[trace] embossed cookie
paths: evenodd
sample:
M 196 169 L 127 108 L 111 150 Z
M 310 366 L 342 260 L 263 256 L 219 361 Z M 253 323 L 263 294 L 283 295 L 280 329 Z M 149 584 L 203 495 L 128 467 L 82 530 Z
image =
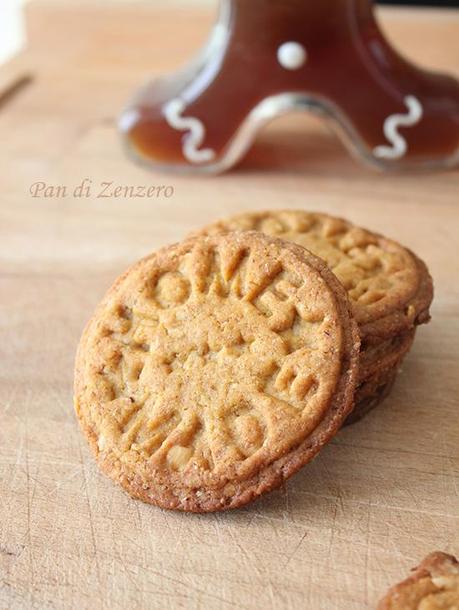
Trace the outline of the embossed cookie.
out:
M 459 564 L 453 556 L 440 552 L 434 552 L 426 557 L 410 577 L 391 588 L 378 605 L 378 610 L 459 610 Z
M 201 512 L 235 508 L 278 486 L 316 455 L 322 446 L 337 432 L 352 407 L 357 375 L 359 346 L 358 329 L 350 314 L 346 292 L 323 262 L 300 247 L 249 232 L 196 238 L 162 250 L 140 261 L 119 278 L 101 303 L 82 336 L 76 360 L 75 405 L 78 418 L 103 471 L 123 486 L 132 496 L 165 508 Z
M 322 214 L 302 211 L 269 211 L 243 214 L 218 222 L 203 229 L 205 234 L 213 234 L 235 230 L 256 230 L 301 245 L 326 261 L 347 291 L 365 344 L 391 337 L 429 320 L 429 309 L 433 295 L 432 281 L 425 264 L 411 252 L 397 243 L 341 219 Z

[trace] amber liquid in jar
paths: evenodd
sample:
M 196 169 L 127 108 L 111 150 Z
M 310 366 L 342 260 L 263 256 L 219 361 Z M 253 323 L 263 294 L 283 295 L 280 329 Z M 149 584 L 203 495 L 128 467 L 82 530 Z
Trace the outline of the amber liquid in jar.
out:
M 364 157 L 371 158 L 378 146 L 391 146 L 383 129 L 389 116 L 408 115 L 406 97 L 416 98 L 421 115 L 413 125 L 399 123 L 397 130 L 405 141 L 405 153 L 387 161 L 394 164 L 440 163 L 457 155 L 459 147 L 459 85 L 454 78 L 417 69 L 394 51 L 386 41 L 373 16 L 372 4 L 366 0 L 225 0 L 218 28 L 221 44 L 213 43 L 201 61 L 179 74 L 151 83 L 140 93 L 126 112 L 129 119 L 124 130 L 130 146 L 141 158 L 165 165 L 190 164 L 182 149 L 186 130 L 175 129 L 165 120 L 164 107 L 171 99 L 180 98 L 187 104 L 182 116 L 197 119 L 206 130 L 202 146 L 214 152 L 213 164 L 223 158 L 241 126 L 250 119 L 250 112 L 268 98 L 287 94 L 306 101 L 334 120 L 350 144 Z M 278 49 L 287 41 L 299 42 L 305 50 L 306 60 L 298 70 L 287 70 L 278 61 Z

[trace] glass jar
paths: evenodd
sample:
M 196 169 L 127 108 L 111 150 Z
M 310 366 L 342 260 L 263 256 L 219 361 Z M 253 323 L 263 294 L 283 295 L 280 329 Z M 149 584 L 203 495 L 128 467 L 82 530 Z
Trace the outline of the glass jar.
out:
M 120 127 L 130 153 L 138 161 L 170 169 L 199 172 L 221 172 L 231 167 L 243 157 L 259 129 L 267 122 L 290 111 L 306 110 L 326 118 L 342 138 L 350 152 L 363 161 L 383 169 L 451 167 L 459 163 L 459 83 L 452 77 L 419 69 L 401 57 L 388 43 L 377 25 L 370 0 L 222 0 L 218 19 L 208 43 L 196 59 L 182 71 L 154 81 L 139 92 L 120 118 Z

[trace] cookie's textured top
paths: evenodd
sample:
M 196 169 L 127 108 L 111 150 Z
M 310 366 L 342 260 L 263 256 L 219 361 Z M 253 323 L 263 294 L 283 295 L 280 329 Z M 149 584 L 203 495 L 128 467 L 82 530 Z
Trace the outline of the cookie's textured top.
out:
M 454 557 L 440 552 L 436 552 L 427 556 L 411 576 L 391 589 L 378 606 L 378 610 L 459 610 L 459 564 Z
M 357 327 L 350 317 L 345 292 L 323 262 L 297 246 L 268 238 L 258 233 L 234 233 L 207 238 L 202 237 L 163 250 L 139 262 L 114 284 L 82 336 L 76 364 L 76 411 L 104 470 L 135 496 L 168 508 L 203 511 L 237 506 L 278 485 L 312 457 L 337 430 L 351 408 L 355 383 L 359 344 Z
M 432 282 L 424 264 L 409 251 L 393 241 L 353 225 L 347 221 L 322 214 L 299 211 L 268 211 L 242 214 L 206 227 L 202 232 L 209 234 L 235 230 L 255 230 L 299 244 L 325 260 L 346 289 L 353 305 L 354 314 L 364 336 L 373 334 L 387 336 L 429 319 L 428 311 L 432 298 Z

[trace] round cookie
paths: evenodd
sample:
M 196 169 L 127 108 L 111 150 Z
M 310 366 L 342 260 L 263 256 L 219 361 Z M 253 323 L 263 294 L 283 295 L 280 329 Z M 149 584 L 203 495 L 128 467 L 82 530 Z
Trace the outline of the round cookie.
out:
M 453 556 L 440 552 L 434 552 L 427 556 L 407 579 L 391 588 L 379 604 L 377 610 L 459 610 L 459 564 Z
M 85 329 L 77 352 L 75 379 L 75 405 L 78 418 L 103 471 L 123 486 L 132 496 L 165 508 L 201 512 L 235 508 L 278 486 L 316 455 L 320 448 L 334 436 L 352 408 L 358 370 L 359 338 L 345 291 L 323 262 L 300 247 L 256 233 L 248 232 L 197 238 L 161 250 L 137 263 L 115 282 Z
M 255 230 L 298 244 L 325 260 L 347 291 L 351 301 L 354 315 L 358 323 L 362 338 L 366 343 L 384 340 L 429 320 L 429 309 L 433 296 L 432 280 L 424 263 L 411 252 L 396 242 L 356 226 L 345 220 L 323 214 L 298 211 L 267 211 L 241 214 L 205 227 L 200 233 L 213 234 L 230 231 Z

